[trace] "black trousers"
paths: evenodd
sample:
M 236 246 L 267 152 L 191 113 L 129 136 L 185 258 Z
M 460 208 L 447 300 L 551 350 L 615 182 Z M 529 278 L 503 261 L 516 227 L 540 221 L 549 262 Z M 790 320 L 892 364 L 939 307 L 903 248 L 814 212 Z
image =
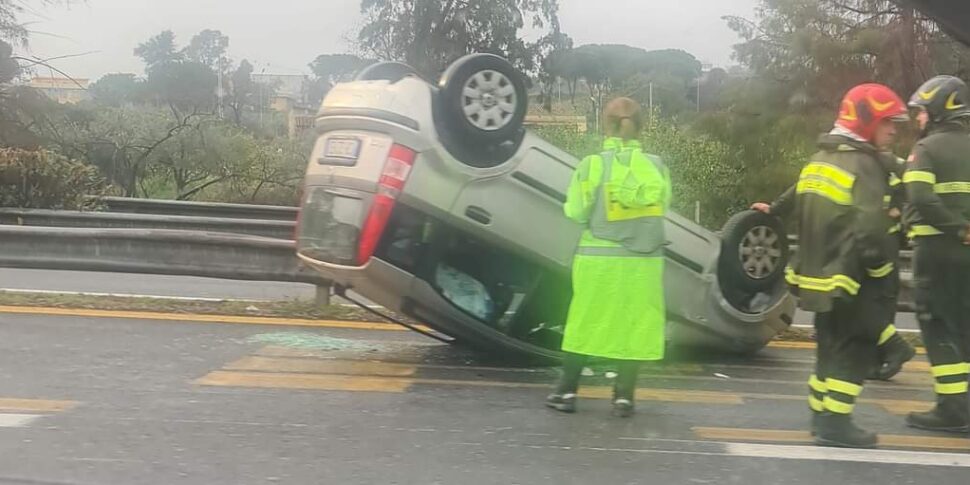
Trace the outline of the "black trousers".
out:
M 809 382 L 810 390 L 809 404 L 813 411 L 847 415 L 853 412 L 856 400 L 861 393 L 865 381 L 877 356 L 877 345 L 881 334 L 886 326 L 887 304 L 893 304 L 893 285 L 889 277 L 879 278 L 868 278 L 863 281 L 859 293 L 853 298 L 836 300 L 832 312 L 816 314 L 815 325 L 817 342 L 816 369 Z
M 915 297 L 917 316 L 935 382 L 935 390 L 938 396 L 967 394 L 967 383 L 970 372 L 970 248 L 940 236 L 918 238 L 914 257 Z
M 564 358 L 563 365 L 563 373 L 555 393 L 562 395 L 577 393 L 581 377 L 582 371 L 589 361 L 589 356 L 571 353 L 567 353 Z M 614 387 L 614 399 L 626 399 L 633 402 L 635 397 L 636 384 L 641 362 L 639 361 L 615 360 L 617 368 L 617 376 Z

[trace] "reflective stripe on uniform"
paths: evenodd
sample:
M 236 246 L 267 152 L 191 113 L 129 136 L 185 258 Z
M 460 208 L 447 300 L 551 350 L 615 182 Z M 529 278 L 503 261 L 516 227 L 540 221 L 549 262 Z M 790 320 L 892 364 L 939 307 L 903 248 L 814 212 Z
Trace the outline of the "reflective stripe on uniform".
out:
M 830 392 L 833 391 L 841 393 L 849 396 L 856 397 L 861 394 L 863 387 L 857 384 L 832 378 L 828 378 L 826 381 L 826 386 Z
M 822 162 L 811 162 L 805 166 L 801 172 L 801 177 L 815 177 L 831 180 L 835 185 L 847 190 L 851 190 L 854 184 L 856 176 L 845 170 L 834 165 Z
M 810 395 L 808 398 L 809 406 L 812 411 L 819 412 L 824 412 L 825 408 L 823 400 L 819 400 L 814 396 Z
M 796 274 L 791 268 L 786 268 L 786 281 L 790 284 L 806 290 L 824 292 L 830 292 L 838 289 L 842 289 L 851 295 L 857 295 L 861 286 L 857 281 L 846 275 L 834 275 L 828 278 L 824 278 L 808 277 Z
M 913 237 L 932 236 L 944 234 L 934 227 L 929 225 L 925 225 L 917 224 L 918 225 L 913 225 L 908 233 L 908 237 L 913 238 Z
M 937 382 L 934 386 L 934 389 L 937 394 L 947 395 L 964 394 L 968 392 L 968 382 L 946 383 L 941 383 Z
M 894 234 L 899 233 L 902 229 L 902 225 L 898 223 L 897 223 L 890 227 L 890 228 L 888 232 L 890 234 Z
M 812 194 L 824 197 L 839 205 L 852 205 L 853 199 L 851 193 L 840 188 L 826 181 L 811 179 L 805 179 L 798 182 L 796 186 L 796 194 Z
M 833 398 L 829 396 L 827 396 L 823 399 L 824 409 L 830 412 L 838 414 L 851 414 L 854 408 L 854 404 L 844 403 Z
M 936 378 L 966 374 L 970 373 L 970 363 L 957 363 L 955 364 L 948 364 L 931 367 L 932 376 Z
M 934 186 L 934 192 L 938 194 L 970 193 L 970 182 L 945 182 L 943 183 L 936 183 Z
M 878 345 L 883 345 L 897 333 L 897 329 L 893 324 L 889 324 L 883 331 L 880 336 L 878 341 Z
M 890 187 L 894 187 L 899 185 L 903 182 L 902 181 L 896 174 L 890 174 L 889 181 L 889 183 Z
M 916 170 L 909 170 L 904 173 L 903 180 L 904 183 L 910 183 L 919 182 L 932 184 L 936 184 L 937 180 L 936 175 L 932 172 Z
M 813 390 L 820 393 L 825 393 L 829 390 L 825 383 L 817 378 L 817 375 L 812 374 L 809 380 L 809 387 Z
M 853 201 L 852 192 L 855 176 L 849 172 L 830 164 L 819 162 L 811 162 L 804 167 L 800 174 L 800 178 L 796 186 L 796 194 L 815 194 L 826 198 L 840 205 L 851 205 Z
M 882 278 L 892 273 L 894 267 L 893 263 L 890 262 L 878 268 L 872 269 L 867 269 L 867 273 L 874 278 Z

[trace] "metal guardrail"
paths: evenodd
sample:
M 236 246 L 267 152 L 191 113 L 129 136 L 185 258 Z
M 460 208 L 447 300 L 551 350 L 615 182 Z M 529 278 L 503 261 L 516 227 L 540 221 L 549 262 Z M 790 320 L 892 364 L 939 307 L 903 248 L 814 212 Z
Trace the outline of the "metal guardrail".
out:
M 5 267 L 193 276 L 240 280 L 297 282 L 328 286 L 329 282 L 316 272 L 302 265 L 296 256 L 293 241 L 245 235 L 192 231 L 136 229 L 109 229 L 0 226 L 0 266 Z
M 153 229 L 216 232 L 252 235 L 280 239 L 292 239 L 295 231 L 295 220 L 271 220 L 175 215 L 164 215 L 133 213 L 91 212 L 43 210 L 39 209 L 18 209 L 2 208 L 0 212 L 0 224 L 9 225 L 75 228 Z
M 286 221 L 295 221 L 300 210 L 296 207 L 260 205 L 217 203 L 112 197 L 105 197 L 98 200 L 109 212 L 120 212 L 124 213 L 203 217 L 250 219 Z

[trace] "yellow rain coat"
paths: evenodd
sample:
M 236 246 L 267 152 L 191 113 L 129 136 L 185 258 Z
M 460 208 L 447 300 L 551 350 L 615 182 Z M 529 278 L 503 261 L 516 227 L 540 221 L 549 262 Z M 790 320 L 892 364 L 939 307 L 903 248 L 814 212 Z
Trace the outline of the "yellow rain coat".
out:
M 568 191 L 564 212 L 569 219 L 587 226 L 583 233 L 574 259 L 572 273 L 573 294 L 562 346 L 563 351 L 592 356 L 625 360 L 658 360 L 663 359 L 666 321 L 663 284 L 664 257 L 661 250 L 650 254 L 629 251 L 621 243 L 595 237 L 590 227 L 592 212 L 597 205 L 595 199 L 605 193 L 601 188 L 604 175 L 604 155 L 588 156 L 578 164 Z M 669 178 L 663 166 L 644 153 L 639 142 L 608 137 L 604 142 L 604 154 L 612 154 L 610 172 L 608 208 L 615 206 L 631 213 L 660 217 L 660 235 L 662 239 L 662 217 L 669 205 L 671 193 Z

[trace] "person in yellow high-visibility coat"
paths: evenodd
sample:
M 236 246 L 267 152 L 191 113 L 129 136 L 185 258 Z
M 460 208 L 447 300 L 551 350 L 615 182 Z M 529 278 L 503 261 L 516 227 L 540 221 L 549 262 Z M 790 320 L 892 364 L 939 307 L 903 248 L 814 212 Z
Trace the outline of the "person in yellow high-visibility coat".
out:
M 619 369 L 614 394 L 614 414 L 623 417 L 632 416 L 637 376 L 641 361 L 661 360 L 664 356 L 666 319 L 663 282 L 664 260 L 664 215 L 669 205 L 671 193 L 668 171 L 658 157 L 644 153 L 638 138 L 642 129 L 642 117 L 639 105 L 629 98 L 619 98 L 609 102 L 604 111 L 605 139 L 602 153 L 586 157 L 578 165 L 571 182 L 564 207 L 566 217 L 585 226 L 573 262 L 573 297 L 569 310 L 562 347 L 565 356 L 562 378 L 556 390 L 547 400 L 547 406 L 563 412 L 574 412 L 580 376 L 590 356 L 615 360 Z

